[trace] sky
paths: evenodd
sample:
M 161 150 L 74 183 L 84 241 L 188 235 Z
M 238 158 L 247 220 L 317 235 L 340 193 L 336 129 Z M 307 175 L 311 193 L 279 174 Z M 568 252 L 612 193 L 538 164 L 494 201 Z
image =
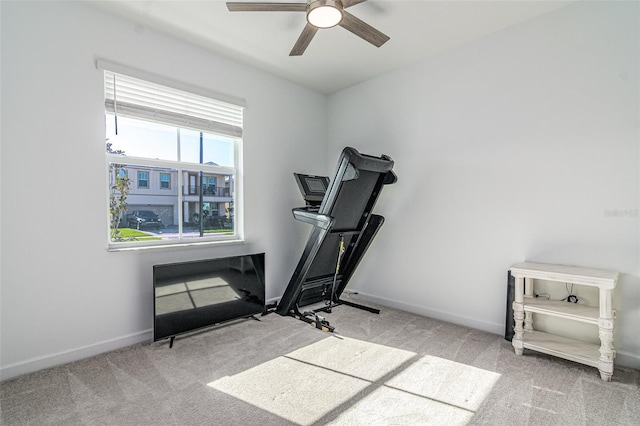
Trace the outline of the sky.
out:
M 106 117 L 106 137 L 108 142 L 112 143 L 112 150 L 123 150 L 126 156 L 175 161 L 190 162 L 199 164 L 200 132 L 187 129 L 178 129 L 172 126 L 119 116 L 117 118 L 117 135 L 115 134 L 116 118 L 108 113 Z M 212 162 L 221 166 L 234 167 L 234 139 L 230 137 L 208 133 L 203 133 L 203 156 L 202 163 Z

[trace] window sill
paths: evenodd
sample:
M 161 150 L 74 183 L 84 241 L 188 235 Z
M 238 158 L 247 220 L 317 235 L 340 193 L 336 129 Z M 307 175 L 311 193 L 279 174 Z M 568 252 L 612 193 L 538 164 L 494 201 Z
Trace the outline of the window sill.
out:
M 247 241 L 243 239 L 234 239 L 232 240 L 223 240 L 191 242 L 164 244 L 141 245 L 131 246 L 123 246 L 125 247 L 111 245 L 106 248 L 108 252 L 144 251 L 151 250 L 177 249 L 223 245 L 230 245 L 243 244 Z

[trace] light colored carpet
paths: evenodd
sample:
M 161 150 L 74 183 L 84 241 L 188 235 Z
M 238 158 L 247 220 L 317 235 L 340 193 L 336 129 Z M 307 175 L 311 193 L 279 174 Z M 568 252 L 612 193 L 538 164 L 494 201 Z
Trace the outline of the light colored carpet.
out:
M 258 321 L 242 321 L 177 339 L 171 350 L 166 342 L 142 344 L 28 375 L 0 383 L 0 422 L 4 425 L 282 425 L 546 425 L 640 425 L 640 371 L 616 367 L 612 382 L 601 382 L 597 369 L 529 351 L 518 357 L 503 337 L 383 307 L 380 316 L 342 305 L 326 316 L 336 328 L 336 334 L 324 333 L 294 319 L 271 314 Z

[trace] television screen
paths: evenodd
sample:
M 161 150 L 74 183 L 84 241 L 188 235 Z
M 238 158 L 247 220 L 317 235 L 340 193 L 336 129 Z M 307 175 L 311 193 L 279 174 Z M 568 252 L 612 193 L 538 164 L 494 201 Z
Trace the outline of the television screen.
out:
M 168 264 L 154 265 L 153 270 L 154 302 L 154 341 L 172 337 L 183 333 L 218 324 L 234 319 L 248 317 L 263 312 L 265 308 L 265 294 L 264 253 Z

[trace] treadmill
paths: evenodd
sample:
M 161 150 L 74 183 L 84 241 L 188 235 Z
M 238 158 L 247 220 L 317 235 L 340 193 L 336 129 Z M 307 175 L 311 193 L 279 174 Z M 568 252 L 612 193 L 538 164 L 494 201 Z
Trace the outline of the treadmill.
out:
M 389 156 L 383 155 L 379 157 L 359 153 L 356 149 L 347 146 L 340 155 L 334 177 L 331 181 L 326 177 L 294 173 L 295 178 L 306 202 L 306 206 L 293 209 L 294 218 L 313 226 L 299 262 L 281 299 L 276 308 L 278 314 L 292 316 L 325 331 L 335 330 L 318 312 L 331 312 L 332 307 L 343 304 L 359 308 L 375 313 L 379 310 L 340 299 L 342 293 L 384 221 L 384 217 L 371 213 L 384 185 L 394 184 L 398 179 L 393 171 L 394 162 Z M 301 312 L 300 307 L 323 302 L 325 306 L 311 311 Z

